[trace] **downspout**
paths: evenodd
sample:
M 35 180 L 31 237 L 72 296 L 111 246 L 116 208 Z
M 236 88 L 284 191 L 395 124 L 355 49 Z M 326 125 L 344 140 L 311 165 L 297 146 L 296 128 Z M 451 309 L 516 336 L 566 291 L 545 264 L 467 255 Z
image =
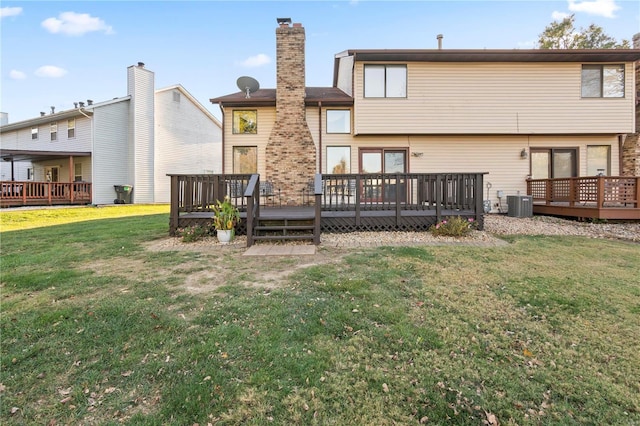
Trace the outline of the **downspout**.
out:
M 225 174 L 225 113 L 224 108 L 221 102 L 219 102 L 219 107 L 221 111 L 222 116 L 221 125 L 222 123 L 221 133 L 222 131 L 221 148 L 221 168 L 222 174 Z
M 318 141 L 319 145 L 318 160 L 319 158 L 318 167 L 318 173 L 321 174 L 322 172 L 322 102 L 320 101 L 318 102 L 319 114 L 319 118 L 318 116 L 319 124 L 319 134 Z

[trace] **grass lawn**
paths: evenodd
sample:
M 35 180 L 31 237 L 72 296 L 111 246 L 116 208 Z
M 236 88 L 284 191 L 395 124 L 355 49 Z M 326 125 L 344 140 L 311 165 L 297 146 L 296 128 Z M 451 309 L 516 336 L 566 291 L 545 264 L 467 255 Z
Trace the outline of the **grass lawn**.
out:
M 79 214 L 83 221 L 39 227 L 30 226 L 29 212 L 1 212 L 1 326 L 0 415 L 3 424 L 134 424 L 138 425 L 277 424 L 389 425 L 393 424 L 522 425 L 640 424 L 640 244 L 576 237 L 508 237 L 509 246 L 488 248 L 455 246 L 354 249 L 319 248 L 315 257 L 242 257 L 243 249 L 218 247 L 169 251 L 153 249 L 168 233 L 168 212 L 139 212 L 135 206 L 109 207 L 118 217 L 91 219 L 73 211 L 99 212 L 107 209 L 56 209 L 60 216 Z M 8 224 L 17 222 L 27 229 L 8 231 Z

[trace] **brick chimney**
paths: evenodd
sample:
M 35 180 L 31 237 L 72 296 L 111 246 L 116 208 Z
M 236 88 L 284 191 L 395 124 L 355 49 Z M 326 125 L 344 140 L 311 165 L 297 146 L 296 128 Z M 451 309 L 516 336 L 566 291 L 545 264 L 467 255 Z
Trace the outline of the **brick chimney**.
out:
M 301 24 L 294 23 L 291 27 L 289 18 L 278 19 L 279 26 L 276 30 L 277 85 L 276 90 L 276 119 L 266 147 L 266 180 L 271 180 L 276 188 L 281 190 L 282 201 L 284 205 L 298 205 L 302 203 L 301 195 L 302 191 L 314 176 L 316 163 L 316 148 L 306 121 L 305 100 L 305 31 Z

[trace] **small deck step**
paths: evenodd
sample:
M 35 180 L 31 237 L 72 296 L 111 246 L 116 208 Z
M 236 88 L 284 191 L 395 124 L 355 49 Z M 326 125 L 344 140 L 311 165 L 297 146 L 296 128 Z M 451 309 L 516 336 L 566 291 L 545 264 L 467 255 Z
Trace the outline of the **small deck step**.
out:
M 314 240 L 314 235 L 312 234 L 308 235 L 255 235 L 253 240 L 275 240 L 279 241 L 286 240 Z
M 311 225 L 259 225 L 255 227 L 256 231 L 297 231 L 313 230 L 315 226 Z

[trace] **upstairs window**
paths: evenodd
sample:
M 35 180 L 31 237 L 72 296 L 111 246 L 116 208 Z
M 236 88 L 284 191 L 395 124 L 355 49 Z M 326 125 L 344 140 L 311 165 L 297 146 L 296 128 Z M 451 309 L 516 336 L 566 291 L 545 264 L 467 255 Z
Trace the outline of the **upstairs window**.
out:
M 350 114 L 350 110 L 326 110 L 326 133 L 345 133 L 347 134 L 351 132 L 350 124 L 351 124 Z
M 57 139 L 57 122 L 53 123 L 51 123 L 50 128 L 50 140 L 52 141 L 56 141 Z
M 581 96 L 584 98 L 620 98 L 624 97 L 624 84 L 625 78 L 624 65 L 620 64 L 613 65 L 582 65 L 582 73 Z
M 364 97 L 402 98 L 406 98 L 407 94 L 407 69 L 406 65 L 364 65 Z
M 233 110 L 233 134 L 257 134 L 257 110 Z
M 67 123 L 67 133 L 68 133 L 67 137 L 71 139 L 71 138 L 75 138 L 75 119 L 69 119 Z
M 33 140 L 37 140 L 38 138 L 38 127 L 32 127 L 31 130 L 31 139 Z

